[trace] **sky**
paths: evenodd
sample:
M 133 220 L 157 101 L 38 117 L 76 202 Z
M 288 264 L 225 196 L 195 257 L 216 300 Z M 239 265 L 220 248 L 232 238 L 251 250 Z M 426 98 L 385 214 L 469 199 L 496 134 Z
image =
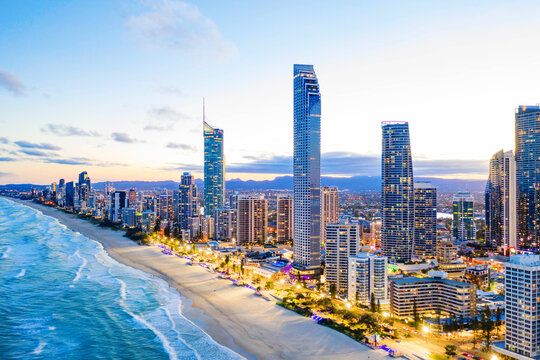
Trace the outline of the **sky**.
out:
M 224 130 L 227 179 L 266 179 L 291 174 L 293 145 L 292 72 L 294 63 L 314 64 L 322 95 L 322 176 L 380 175 L 381 121 L 409 121 L 415 176 L 467 179 L 486 179 L 489 159 L 496 151 L 514 149 L 514 109 L 523 104 L 540 103 L 540 3 L 532 1 L 235 1 L 53 1 L 8 0 L 0 2 L 0 184 L 15 183 L 47 184 L 62 178 L 73 180 L 84 169 L 94 181 L 147 180 L 179 180 L 181 172 L 190 171 L 201 178 L 203 158 L 202 103 L 205 97 L 207 122 Z

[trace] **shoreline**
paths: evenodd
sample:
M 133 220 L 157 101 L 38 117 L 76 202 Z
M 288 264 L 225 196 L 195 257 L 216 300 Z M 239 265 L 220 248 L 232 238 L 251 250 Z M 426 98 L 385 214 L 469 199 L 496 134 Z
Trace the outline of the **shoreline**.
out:
M 186 259 L 162 254 L 160 249 L 154 246 L 141 246 L 124 236 L 124 232 L 102 228 L 88 221 L 54 208 L 24 200 L 6 197 L 6 199 L 30 207 L 56 219 L 71 230 L 76 231 L 88 238 L 99 242 L 110 256 L 118 262 L 161 278 L 178 291 L 182 299 L 182 314 L 208 334 L 213 340 L 248 359 L 290 359 L 299 358 L 326 359 L 356 359 L 360 358 L 381 359 L 388 356 L 383 350 L 374 350 L 332 329 L 319 325 L 310 319 L 283 308 L 272 302 L 255 295 L 253 291 L 243 287 L 234 286 L 229 280 L 219 279 L 217 275 L 198 266 L 189 266 Z

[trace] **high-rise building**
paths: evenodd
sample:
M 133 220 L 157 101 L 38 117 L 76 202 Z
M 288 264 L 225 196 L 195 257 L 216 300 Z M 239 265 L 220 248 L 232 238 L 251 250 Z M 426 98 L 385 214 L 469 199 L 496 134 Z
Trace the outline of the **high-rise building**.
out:
M 339 221 L 339 197 L 338 188 L 334 186 L 325 186 L 321 188 L 321 243 L 326 243 L 325 232 L 325 228 L 328 223 L 335 223 Z
M 453 199 L 453 237 L 460 241 L 476 241 L 476 229 L 474 221 L 474 197 L 468 192 L 458 192 Z
M 204 159 L 204 203 L 205 213 L 213 215 L 216 208 L 224 207 L 225 181 L 224 182 L 225 170 L 223 144 L 223 130 L 212 128 L 206 121 L 203 107 Z
M 79 183 L 78 181 L 79 191 L 78 191 L 80 206 L 81 208 L 85 208 L 88 207 L 90 194 L 91 190 L 91 181 L 86 171 L 84 171 L 79 174 Z
M 407 262 L 411 260 L 413 249 L 414 227 L 414 196 L 413 171 L 408 122 L 382 122 L 382 227 L 381 242 L 383 254 L 394 261 Z
M 237 208 L 237 204 L 239 196 L 239 193 L 237 192 L 235 192 L 229 196 L 229 207 L 233 209 L 235 209 Z
M 429 183 L 414 183 L 414 211 L 415 215 L 414 236 L 414 254 L 420 258 L 436 256 L 437 234 L 437 191 L 436 187 Z
M 181 177 L 179 188 L 179 198 L 178 223 L 181 230 L 187 230 L 191 228 L 191 218 L 198 216 L 197 205 L 197 188 L 194 182 L 193 176 L 188 172 L 184 172 Z M 192 233 L 191 236 L 195 236 Z
M 72 181 L 67 183 L 66 184 L 66 193 L 65 206 L 68 207 L 72 207 L 74 206 L 75 190 L 74 182 Z
M 370 304 L 372 293 L 376 303 L 387 304 L 389 301 L 389 286 L 387 270 L 388 261 L 385 256 L 377 256 L 373 253 L 359 252 L 357 255 L 348 257 L 348 290 L 347 294 L 350 301 L 357 301 L 365 305 Z
M 222 208 L 215 209 L 214 221 L 215 227 L 214 240 L 226 241 L 236 239 L 237 219 L 237 210 L 226 207 Z
M 320 192 L 320 161 L 321 117 L 321 98 L 318 81 L 312 65 L 305 65 L 295 64 L 293 72 L 294 108 L 294 152 L 293 161 L 294 183 L 294 203 L 293 207 L 294 217 L 293 221 L 294 231 L 293 249 L 294 257 L 293 265 L 297 273 L 301 273 L 306 276 L 313 275 L 319 275 L 321 271 L 320 250 L 321 242 L 320 233 L 321 229 Z
M 128 193 L 128 206 L 133 207 L 137 201 L 137 193 L 135 189 L 133 188 L 131 188 Z
M 267 236 L 267 215 L 268 213 L 267 200 L 262 197 L 254 196 L 241 196 L 238 200 L 237 227 L 237 243 L 241 245 L 246 245 L 256 243 L 265 243 Z
M 538 244 L 540 229 L 540 211 L 538 211 L 540 195 L 540 106 L 521 106 L 516 110 L 515 119 L 515 151 L 517 194 L 517 228 L 519 247 L 527 249 L 533 247 Z
M 486 187 L 485 200 L 486 224 L 486 241 L 495 246 L 502 246 L 505 248 L 517 248 L 517 211 L 515 158 L 512 151 L 504 152 L 501 150 L 491 157 L 489 168 L 489 176 Z
M 327 239 L 325 247 L 326 251 L 325 264 L 325 270 L 326 288 L 330 290 L 330 286 L 335 285 L 337 293 L 346 293 L 348 288 L 348 263 L 349 257 L 357 254 L 360 249 L 362 237 L 362 226 L 359 222 L 353 221 L 348 217 L 344 217 L 337 223 L 330 223 L 326 225 L 326 233 Z
M 66 206 L 65 201 L 66 192 L 65 184 L 65 180 L 60 178 L 57 189 L 57 194 L 56 196 L 57 200 L 57 204 L 62 207 Z
M 111 203 L 109 214 L 109 220 L 114 223 L 118 223 L 122 221 L 122 209 L 127 208 L 127 197 L 125 191 L 114 191 L 111 195 L 111 199 L 110 203 Z
M 166 193 L 164 194 L 159 195 L 158 200 L 158 215 L 160 219 L 162 222 L 168 220 L 172 215 L 172 197 Z
M 495 351 L 500 353 L 511 359 L 537 359 L 540 354 L 540 318 L 538 315 L 538 310 L 540 306 L 540 255 L 516 255 L 510 257 L 509 261 L 505 263 L 505 322 L 506 330 L 504 346 L 497 344 L 493 347 Z
M 282 243 L 293 239 L 293 198 L 290 196 L 277 196 L 277 242 Z
M 375 219 L 371 221 L 370 226 L 370 247 L 378 249 L 381 248 L 381 239 L 382 223 L 381 219 Z

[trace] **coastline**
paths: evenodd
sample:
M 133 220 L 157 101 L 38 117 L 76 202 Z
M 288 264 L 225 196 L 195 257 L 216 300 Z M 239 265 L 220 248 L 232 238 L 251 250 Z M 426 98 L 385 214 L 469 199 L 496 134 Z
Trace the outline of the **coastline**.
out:
M 187 260 L 174 256 L 165 256 L 156 246 L 140 246 L 124 236 L 123 232 L 100 227 L 90 222 L 53 208 L 28 201 L 11 198 L 5 198 L 20 204 L 31 207 L 57 220 L 72 230 L 101 243 L 107 253 L 118 262 L 161 278 L 178 291 L 182 297 L 182 314 L 205 331 L 218 343 L 229 348 L 248 359 L 290 359 L 297 358 L 330 359 L 384 358 L 387 354 L 380 350 L 374 350 L 332 329 L 317 324 L 313 321 L 276 305 L 255 295 L 253 291 L 243 287 L 236 287 L 229 280 L 219 279 L 216 274 L 200 267 L 187 265 Z

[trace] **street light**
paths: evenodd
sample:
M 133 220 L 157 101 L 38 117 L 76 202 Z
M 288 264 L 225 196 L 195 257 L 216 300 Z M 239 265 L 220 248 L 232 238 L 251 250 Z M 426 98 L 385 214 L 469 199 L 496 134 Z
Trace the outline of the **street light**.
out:
M 498 360 L 498 359 L 497 355 L 493 354 L 491 358 L 491 360 Z
M 346 304 L 346 308 L 349 309 L 351 308 L 351 305 L 348 301 Z

